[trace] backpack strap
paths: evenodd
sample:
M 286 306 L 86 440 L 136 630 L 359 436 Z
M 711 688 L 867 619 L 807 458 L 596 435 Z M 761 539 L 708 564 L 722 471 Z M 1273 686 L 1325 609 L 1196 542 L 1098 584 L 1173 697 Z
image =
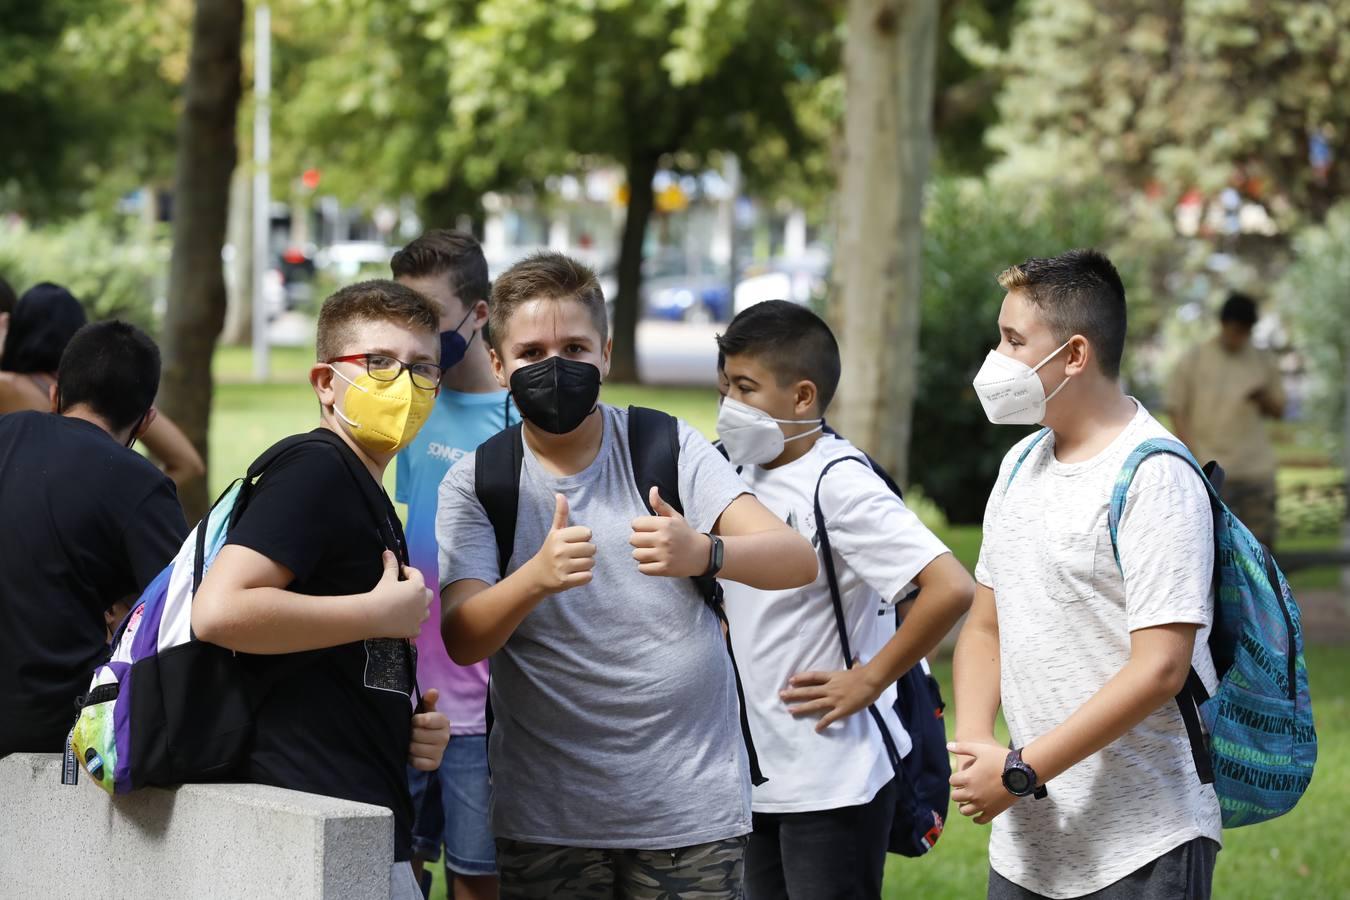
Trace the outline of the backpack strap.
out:
M 637 406 L 628 406 L 628 441 L 630 458 L 635 484 L 644 505 L 652 516 L 656 514 L 650 503 L 650 488 L 656 485 L 662 498 L 679 514 L 685 515 L 679 492 L 679 465 L 680 445 L 678 420 L 666 412 Z M 752 783 L 757 786 L 767 781 L 761 770 L 751 734 L 743 685 L 730 637 L 729 622 L 725 613 L 723 591 L 716 577 L 692 577 L 707 606 L 714 612 L 722 628 L 734 676 L 740 712 L 741 727 L 748 758 Z
M 513 553 L 519 500 L 519 485 L 524 456 L 522 425 L 518 423 L 497 433 L 478 446 L 475 452 L 475 493 L 493 527 L 497 547 L 500 576 L 505 576 L 508 563 Z
M 1047 428 L 1042 428 L 1027 445 L 1022 452 L 1010 472 L 1004 487 L 1004 494 L 1008 490 L 1013 480 L 1038 444 L 1050 433 L 1051 429 Z
M 846 670 L 854 667 L 855 658 L 851 648 L 839 582 L 820 498 L 823 481 L 830 470 L 841 463 L 852 461 L 873 469 L 872 463 L 867 458 L 855 456 L 844 456 L 831 461 L 824 467 L 818 479 L 814 494 L 814 516 L 839 639 Z M 896 773 L 902 771 L 902 758 L 897 745 L 876 704 L 870 704 L 868 710 L 880 733 L 889 759 Z
M 1132 481 L 1143 461 L 1157 454 L 1173 455 L 1185 460 L 1200 477 L 1210 496 L 1212 510 L 1216 513 L 1222 506 L 1222 501 L 1208 473 L 1213 472 L 1222 484 L 1223 472 L 1215 463 L 1203 469 L 1187 448 L 1178 441 L 1159 438 L 1144 440 L 1128 456 L 1117 477 L 1108 510 L 1108 526 L 1114 558 L 1123 578 L 1118 543 L 1118 533 Z M 1193 758 L 1201 784 L 1212 784 L 1215 778 L 1208 741 L 1200 721 L 1199 708 L 1210 696 L 1199 674 L 1191 666 L 1182 690 L 1176 695 L 1176 701 L 1187 732 Z M 1215 564 L 1215 577 L 1217 581 L 1220 562 L 1216 553 Z

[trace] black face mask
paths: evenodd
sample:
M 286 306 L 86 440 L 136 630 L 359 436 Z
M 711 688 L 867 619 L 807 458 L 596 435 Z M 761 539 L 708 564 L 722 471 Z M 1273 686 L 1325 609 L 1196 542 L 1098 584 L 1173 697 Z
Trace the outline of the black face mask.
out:
M 600 369 L 594 365 L 554 356 L 542 361 L 519 368 L 510 377 L 511 396 L 521 416 L 532 424 L 552 434 L 567 434 L 579 427 L 596 407 L 601 383 Z

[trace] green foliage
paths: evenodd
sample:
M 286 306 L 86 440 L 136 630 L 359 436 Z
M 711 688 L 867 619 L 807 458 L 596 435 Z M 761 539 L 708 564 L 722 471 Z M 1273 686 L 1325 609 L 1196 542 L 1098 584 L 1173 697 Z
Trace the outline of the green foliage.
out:
M 1346 424 L 1347 382 L 1350 377 L 1350 254 L 1350 201 L 1332 209 L 1322 226 L 1305 228 L 1293 241 L 1294 260 L 1276 287 L 1276 294 L 1282 312 L 1292 326 L 1293 336 L 1308 373 L 1307 412 L 1313 420 L 1324 426 L 1329 435 L 1345 435 Z
M 918 381 L 910 456 L 910 476 L 955 524 L 980 521 L 1003 454 L 1027 430 L 990 425 L 969 383 L 988 352 L 998 343 L 997 320 L 1003 295 L 995 280 L 1000 271 L 1031 256 L 1053 255 L 1071 247 L 1103 245 L 1108 235 L 1109 218 L 1107 204 L 1087 190 L 1071 197 L 1049 191 L 1015 190 L 970 180 L 940 179 L 933 186 L 925 217 L 922 312 Z
M 1350 189 L 1350 168 L 1343 164 L 1350 152 L 1350 71 L 1350 0 L 1272 0 L 1265 2 L 1142 0 L 1025 0 L 1007 52 L 989 51 L 986 59 L 1007 75 L 999 101 L 1001 124 L 990 133 L 993 145 L 1008 157 L 1006 165 L 1021 172 L 1094 179 L 1103 177 L 1132 189 L 1155 183 L 1172 199 L 1194 185 L 1210 193 L 1228 184 L 1238 169 L 1250 184 L 1258 181 L 1276 216 L 1291 224 L 1305 217 L 1319 220 L 1329 204 Z M 1308 163 L 1308 137 L 1313 131 L 1323 131 L 1336 162 L 1324 180 Z
M 64 214 L 95 204 L 106 206 L 123 191 L 166 175 L 171 162 L 175 112 L 173 106 L 185 48 L 190 0 L 122 2 L 118 0 L 0 0 L 0 110 L 4 111 L 5 140 L 0 141 L 0 206 L 38 217 Z
M 159 231 L 153 235 L 121 229 L 90 215 L 59 225 L 34 230 L 22 224 L 0 225 L 0 272 L 20 293 L 37 282 L 48 281 L 64 285 L 81 301 L 91 319 L 122 318 L 152 330 L 155 323 L 155 298 L 162 293 L 169 252 L 168 236 Z

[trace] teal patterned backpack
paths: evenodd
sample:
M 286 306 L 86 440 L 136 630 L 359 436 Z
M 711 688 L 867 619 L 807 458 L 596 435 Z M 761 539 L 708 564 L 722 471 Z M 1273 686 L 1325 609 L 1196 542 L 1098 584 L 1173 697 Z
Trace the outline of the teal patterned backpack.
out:
M 1108 513 L 1110 535 L 1118 566 L 1117 532 L 1132 481 L 1141 462 L 1161 452 L 1183 458 L 1201 478 L 1211 498 L 1215 543 L 1215 610 L 1209 645 L 1220 683 L 1212 697 L 1193 668 L 1176 699 L 1189 737 L 1200 781 L 1214 784 L 1225 828 L 1244 827 L 1290 812 L 1310 784 L 1317 753 L 1299 611 L 1288 584 L 1272 555 L 1225 505 L 1218 492 L 1222 485 L 1222 471 L 1212 463 L 1203 469 L 1183 444 L 1172 440 L 1150 439 L 1140 444 L 1127 458 L 1116 480 Z M 1014 467 L 1009 482 L 1043 436 L 1043 431 L 1029 444 Z

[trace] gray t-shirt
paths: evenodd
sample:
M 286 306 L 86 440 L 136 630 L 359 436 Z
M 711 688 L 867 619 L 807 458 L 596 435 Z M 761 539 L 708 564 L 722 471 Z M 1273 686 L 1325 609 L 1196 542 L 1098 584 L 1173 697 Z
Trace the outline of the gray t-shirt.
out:
M 627 450 L 627 411 L 603 405 L 604 436 L 597 458 L 581 473 L 560 478 L 545 471 L 527 445 L 521 477 L 515 546 L 508 573 L 537 553 L 550 529 L 557 492 L 567 496 L 571 523 L 591 527 L 597 549 L 593 583 L 545 598 L 525 619 L 491 661 L 490 691 L 495 719 L 488 746 L 493 779 L 492 819 L 496 837 L 537 843 L 598 848 L 672 849 L 743 835 L 751 829 L 750 786 L 732 670 L 718 622 L 690 579 L 643 576 L 631 555 L 631 521 L 648 513 L 637 490 Z M 441 484 L 437 517 L 441 585 L 472 578 L 494 585 L 499 579 L 494 532 L 474 492 L 474 457 L 470 455 L 453 467 Z M 747 489 L 732 467 L 695 430 L 680 422 L 679 490 L 688 521 L 697 531 L 708 532 L 726 507 Z

